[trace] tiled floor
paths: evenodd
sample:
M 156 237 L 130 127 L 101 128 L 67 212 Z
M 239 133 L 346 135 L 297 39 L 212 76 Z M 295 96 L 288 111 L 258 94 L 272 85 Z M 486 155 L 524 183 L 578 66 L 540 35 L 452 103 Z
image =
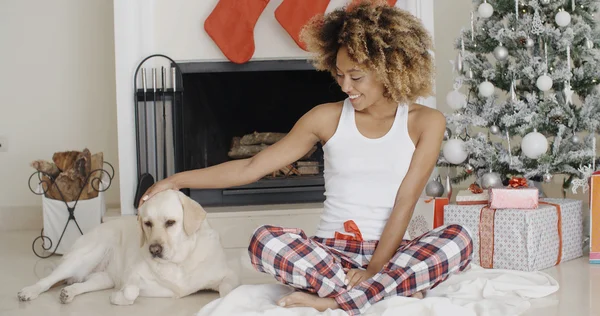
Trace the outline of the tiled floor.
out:
M 99 315 L 125 315 L 129 316 L 142 315 L 193 315 L 204 305 L 219 296 L 215 293 L 205 292 L 180 299 L 160 299 L 140 298 L 133 306 L 119 307 L 111 305 L 108 299 L 110 290 L 80 295 L 69 305 L 60 304 L 58 298 L 60 288 L 56 288 L 44 293 L 36 300 L 29 302 L 18 302 L 16 294 L 22 287 L 32 284 L 40 278 L 47 275 L 54 267 L 59 257 L 57 256 L 47 259 L 39 259 L 31 252 L 31 241 L 40 233 L 32 230 L 22 232 L 0 232 L 0 281 L 0 315 L 41 315 L 48 316 L 59 315 L 63 316 L 78 315 L 92 316 Z M 600 315 L 600 266 L 588 265 L 586 257 L 564 263 L 546 271 L 558 280 L 561 288 L 558 293 L 533 304 L 546 306 L 529 309 L 525 315 L 532 316 L 540 316 L 563 315 L 567 316 Z

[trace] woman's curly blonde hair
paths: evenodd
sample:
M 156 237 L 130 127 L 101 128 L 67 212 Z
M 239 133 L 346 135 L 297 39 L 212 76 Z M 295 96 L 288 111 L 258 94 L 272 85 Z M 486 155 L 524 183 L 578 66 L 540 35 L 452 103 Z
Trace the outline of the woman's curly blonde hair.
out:
M 434 73 L 433 59 L 429 52 L 432 47 L 431 37 L 419 19 L 407 12 L 397 8 L 389 6 L 384 2 L 370 0 L 362 1 L 355 1 L 346 8 L 341 8 L 327 14 L 314 17 L 302 30 L 301 39 L 315 56 L 313 62 L 317 70 L 330 71 L 334 77 L 336 73 L 336 56 L 340 47 L 345 46 L 351 59 L 362 66 L 375 71 L 385 88 L 384 96 L 396 102 L 406 104 L 414 102 L 417 98 L 431 96 Z

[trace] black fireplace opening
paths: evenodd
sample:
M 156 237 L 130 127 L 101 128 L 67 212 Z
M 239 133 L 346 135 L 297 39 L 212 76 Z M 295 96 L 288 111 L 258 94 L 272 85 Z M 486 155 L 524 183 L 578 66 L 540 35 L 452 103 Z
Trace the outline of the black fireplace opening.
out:
M 306 60 L 273 61 L 255 61 L 240 65 L 227 62 L 196 62 L 179 64 L 183 74 L 183 86 L 185 90 L 180 116 L 183 125 L 174 133 L 182 145 L 176 154 L 176 159 L 181 162 L 178 172 L 209 167 L 231 160 L 248 158 L 271 143 L 247 143 L 248 139 L 260 141 L 262 135 L 273 141 L 290 131 L 298 119 L 314 107 L 323 103 L 339 101 L 346 97 L 329 72 L 318 71 Z M 192 189 L 189 193 L 193 199 L 206 206 L 248 205 L 314 202 L 324 201 L 323 156 L 322 147 L 318 143 L 309 154 L 293 164 L 266 176 L 255 183 L 226 189 Z

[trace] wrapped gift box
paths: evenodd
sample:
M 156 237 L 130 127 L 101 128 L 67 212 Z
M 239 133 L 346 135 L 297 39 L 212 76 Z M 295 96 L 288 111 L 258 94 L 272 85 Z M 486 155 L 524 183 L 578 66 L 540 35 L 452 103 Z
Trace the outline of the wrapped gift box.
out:
M 492 209 L 485 205 L 449 205 L 444 208 L 444 224 L 460 224 L 470 232 L 474 243 L 473 262 L 486 268 L 509 269 L 527 271 L 534 271 L 547 268 L 568 260 L 583 256 L 582 243 L 582 202 L 578 200 L 566 199 L 543 199 L 538 208 L 529 210 L 517 209 Z M 559 208 L 545 203 L 558 204 Z
M 404 239 L 413 239 L 422 235 L 423 234 L 428 232 L 433 229 L 443 225 L 444 217 L 444 206 L 448 205 L 450 199 L 446 198 L 441 198 L 421 197 L 416 204 L 412 217 L 404 237 Z
M 537 188 L 489 188 L 489 204 L 492 209 L 534 209 L 538 208 L 539 198 L 539 192 Z
M 600 264 L 600 172 L 595 172 L 590 178 L 590 247 L 590 263 Z
M 470 190 L 460 190 L 456 197 L 456 204 L 461 205 L 475 205 L 488 204 L 489 196 L 488 191 L 484 190 L 480 193 L 474 193 Z

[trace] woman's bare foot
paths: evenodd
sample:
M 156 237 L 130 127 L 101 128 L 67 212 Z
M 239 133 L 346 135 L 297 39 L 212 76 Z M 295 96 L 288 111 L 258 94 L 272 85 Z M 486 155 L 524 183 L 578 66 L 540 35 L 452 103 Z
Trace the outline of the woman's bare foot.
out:
M 321 298 L 316 295 L 302 292 L 295 292 L 284 297 L 278 301 L 278 305 L 284 307 L 312 307 L 316 309 L 321 312 L 330 309 L 334 310 L 340 308 L 336 301 L 332 298 Z

